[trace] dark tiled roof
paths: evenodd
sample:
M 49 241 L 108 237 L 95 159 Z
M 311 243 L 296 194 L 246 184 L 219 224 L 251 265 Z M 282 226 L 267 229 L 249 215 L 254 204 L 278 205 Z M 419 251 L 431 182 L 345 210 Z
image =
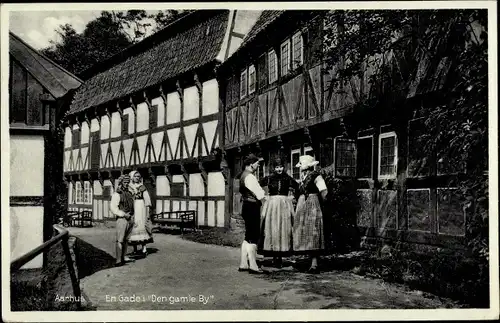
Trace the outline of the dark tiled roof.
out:
M 176 76 L 207 64 L 215 60 L 222 46 L 228 20 L 228 11 L 221 11 L 217 15 L 213 15 L 203 21 L 197 20 L 192 22 L 194 26 L 171 36 L 161 42 L 134 55 L 89 78 L 76 93 L 69 113 L 74 113 L 115 100 L 170 79 Z M 168 27 L 159 32 L 172 34 L 173 28 Z M 140 47 L 144 41 L 135 45 Z M 191 17 L 201 17 L 192 14 Z M 190 19 L 189 15 L 184 19 Z
M 58 65 L 27 44 L 17 36 L 11 32 L 9 34 L 9 54 L 16 60 L 31 74 L 35 77 L 48 92 L 57 99 L 65 95 L 69 90 L 78 88 L 83 82 L 75 76 Z
M 286 10 L 264 10 L 261 14 L 256 22 L 244 39 L 242 44 L 240 48 L 243 48 L 246 44 L 250 42 L 262 31 L 271 23 L 283 14 Z

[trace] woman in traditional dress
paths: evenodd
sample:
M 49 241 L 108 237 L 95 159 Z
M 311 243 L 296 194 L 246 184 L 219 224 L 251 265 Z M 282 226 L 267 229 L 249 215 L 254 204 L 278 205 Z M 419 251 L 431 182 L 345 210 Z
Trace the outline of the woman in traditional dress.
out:
M 311 156 L 305 155 L 300 157 L 299 162 L 296 166 L 300 168 L 301 174 L 300 195 L 297 204 L 293 227 L 293 248 L 295 252 L 308 254 L 311 258 L 311 265 L 309 269 L 309 273 L 318 273 L 318 259 L 321 252 L 325 247 L 323 227 L 323 216 L 321 208 L 319 196 L 324 201 L 328 192 L 325 182 L 319 171 L 315 170 L 315 166 L 319 163 Z
M 134 246 L 134 250 L 137 254 L 137 246 L 139 245 L 143 246 L 140 252 L 145 256 L 147 252 L 146 244 L 153 242 L 153 239 L 151 229 L 151 222 L 149 217 L 151 204 L 150 196 L 143 182 L 142 177 L 138 171 L 133 171 L 130 173 L 131 181 L 129 188 L 130 191 L 134 197 L 134 220 L 135 222 L 130 236 L 129 237 L 129 244 Z
M 284 164 L 280 158 L 276 158 L 273 163 L 274 171 L 271 175 L 265 177 L 260 180 L 261 187 L 268 187 L 269 198 L 263 206 L 261 213 L 262 228 L 261 239 L 261 249 L 263 254 L 273 256 L 273 262 L 276 267 L 280 268 L 282 265 L 282 256 L 290 252 L 292 247 L 292 224 L 294 213 L 292 199 L 289 195 L 290 189 L 297 193 L 300 185 L 289 175 L 284 170 Z

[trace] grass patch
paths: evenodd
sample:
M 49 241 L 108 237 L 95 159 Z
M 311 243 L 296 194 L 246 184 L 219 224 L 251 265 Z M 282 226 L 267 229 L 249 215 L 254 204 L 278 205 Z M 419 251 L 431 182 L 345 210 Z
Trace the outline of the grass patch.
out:
M 236 247 L 240 247 L 242 242 L 244 238 L 244 232 L 240 231 L 232 230 L 228 228 L 215 228 L 211 227 L 209 228 L 203 228 L 202 230 L 184 233 L 183 239 L 200 243 L 218 245 L 223 246 Z

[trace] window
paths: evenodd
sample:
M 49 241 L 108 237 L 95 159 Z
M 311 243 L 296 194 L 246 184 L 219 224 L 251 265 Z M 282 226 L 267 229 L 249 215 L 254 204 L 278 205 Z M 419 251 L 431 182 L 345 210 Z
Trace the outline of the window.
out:
M 268 54 L 269 77 L 269 83 L 272 83 L 276 81 L 277 79 L 277 59 L 276 52 L 273 50 L 271 50 Z
M 344 177 L 356 177 L 356 144 L 355 140 L 351 139 L 343 138 L 335 138 L 334 144 L 335 160 L 335 176 Z
M 251 94 L 255 92 L 256 86 L 256 73 L 254 65 L 251 65 L 248 70 L 249 79 L 248 84 L 249 82 L 249 88 L 248 93 Z
M 315 157 L 315 155 L 312 147 L 308 146 L 305 146 L 303 150 L 304 150 L 303 154 L 305 155 L 309 155 Z
M 290 65 L 290 41 L 288 40 L 281 44 L 281 75 L 284 76 L 289 73 Z
M 84 203 L 84 196 L 82 187 L 82 183 L 78 181 L 75 185 L 75 192 L 73 196 L 74 196 L 74 204 L 80 204 Z
M 158 112 L 158 105 L 152 105 L 150 109 L 149 123 L 149 127 L 151 128 L 155 128 L 157 126 Z
M 90 182 L 86 181 L 85 183 L 84 181 L 84 190 L 83 203 L 86 204 L 92 204 L 92 192 Z
M 264 54 L 259 57 L 258 61 L 257 70 L 257 85 L 260 90 L 268 84 L 268 72 L 266 56 L 268 55 Z
M 291 168 L 290 173 L 293 178 L 298 181 L 300 181 L 300 171 L 298 167 L 295 166 L 299 163 L 299 158 L 301 154 L 301 149 L 299 148 L 295 148 L 297 149 L 292 149 L 291 154 L 291 162 L 290 166 Z
M 240 84 L 240 98 L 244 98 L 247 94 L 247 71 L 246 69 L 241 73 Z
M 175 183 L 175 182 L 170 184 L 170 189 L 172 198 L 173 197 L 184 197 L 184 183 Z
M 292 68 L 295 69 L 303 64 L 303 40 L 301 32 L 298 32 L 292 36 Z
M 379 137 L 379 168 L 378 175 L 379 179 L 390 179 L 396 177 L 397 167 L 397 137 L 394 131 L 387 133 L 382 133 Z
M 357 178 L 372 178 L 373 158 L 373 136 L 365 136 L 363 137 L 359 137 L 357 141 L 356 167 Z

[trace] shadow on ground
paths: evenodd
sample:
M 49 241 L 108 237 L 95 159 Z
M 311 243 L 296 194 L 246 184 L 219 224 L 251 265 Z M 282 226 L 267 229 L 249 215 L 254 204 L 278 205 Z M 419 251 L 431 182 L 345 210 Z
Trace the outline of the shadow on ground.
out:
M 76 243 L 78 250 L 76 253 L 76 262 L 78 270 L 78 275 L 80 279 L 93 274 L 96 272 L 113 267 L 115 263 L 115 257 L 100 249 L 99 249 L 81 239 L 78 237 Z

